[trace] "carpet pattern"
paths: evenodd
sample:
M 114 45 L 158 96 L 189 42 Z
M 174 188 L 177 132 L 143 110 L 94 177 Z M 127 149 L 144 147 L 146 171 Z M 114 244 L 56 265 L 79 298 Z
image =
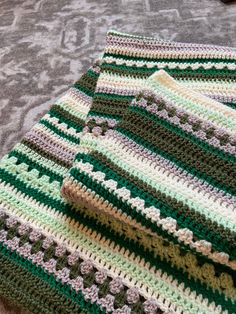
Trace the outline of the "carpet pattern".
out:
M 171 0 L 167 1 L 143 0 L 78 0 L 47 1 L 43 0 L 14 0 L 10 1 L 0 0 L 0 74 L 1 85 L 0 120 L 0 130 L 1 156 L 13 147 L 39 118 L 48 110 L 53 100 L 69 87 L 89 66 L 102 50 L 107 29 L 115 29 L 126 32 L 144 34 L 151 36 L 178 41 L 220 44 L 236 47 L 236 3 L 226 5 L 218 0 L 201 0 L 197 1 L 187 0 Z M 0 313 L 20 313 L 20 311 L 5 303 L 0 303 Z

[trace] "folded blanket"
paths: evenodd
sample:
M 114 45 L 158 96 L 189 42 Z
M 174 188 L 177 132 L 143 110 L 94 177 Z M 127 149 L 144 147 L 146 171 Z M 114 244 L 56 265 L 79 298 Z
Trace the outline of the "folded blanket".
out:
M 159 71 L 146 80 L 143 90 L 134 99 L 122 119 L 113 130 L 107 131 L 105 137 L 96 137 L 92 134 L 85 135 L 75 162 L 64 182 L 63 193 L 70 201 L 85 207 L 88 212 L 95 211 L 99 217 L 99 211 L 123 222 L 126 226 L 124 237 L 134 239 L 148 249 L 159 270 L 164 271 L 176 281 L 180 278 L 179 270 L 182 270 L 181 282 L 197 293 L 201 293 L 208 301 L 221 305 L 223 310 L 233 311 L 236 292 L 233 282 L 236 266 L 236 180 L 236 110 L 194 92 L 178 84 L 165 71 Z M 127 225 L 131 225 L 127 236 Z
M 100 75 L 97 84 L 92 106 L 87 120 L 87 124 L 90 129 L 99 124 L 103 131 L 114 126 L 117 120 L 121 118 L 124 112 L 124 108 L 129 105 L 130 101 L 143 84 L 147 78 L 159 69 L 163 69 L 184 86 L 192 89 L 235 108 L 236 108 L 236 49 L 206 45 L 169 42 L 143 37 L 128 35 L 112 31 L 107 34 L 106 46 L 103 55 Z
M 183 84 L 234 107 L 235 101 L 235 64 L 236 54 L 234 49 L 208 46 L 196 46 L 187 44 L 171 44 L 150 39 L 130 36 L 112 32 L 107 35 L 107 46 L 102 60 L 87 72 L 66 94 L 62 96 L 50 110 L 11 152 L 3 158 L 0 164 L 0 178 L 1 182 L 0 197 L 0 294 L 28 309 L 32 313 L 183 313 L 233 313 L 235 303 L 234 270 L 231 257 L 227 260 L 226 254 L 221 254 L 224 262 L 204 254 L 199 254 L 198 250 L 185 250 L 188 244 L 165 240 L 162 234 L 156 236 L 156 232 L 139 232 L 143 228 L 139 222 L 131 225 L 111 215 L 97 213 L 91 208 L 78 210 L 77 206 L 69 204 L 60 196 L 61 184 L 77 153 L 83 152 L 79 145 L 85 120 L 93 100 L 93 108 L 85 130 L 91 127 L 96 135 L 100 130 L 96 123 L 103 131 L 116 124 L 129 104 L 135 93 L 147 78 L 159 68 L 163 67 Z M 125 73 L 119 74 L 123 67 L 113 62 L 114 58 L 131 65 Z M 156 55 L 160 45 L 167 48 L 162 57 Z M 126 55 L 120 48 L 120 42 L 123 49 L 132 53 L 131 58 L 118 55 Z M 123 77 L 122 86 L 116 85 L 114 79 Z M 169 57 L 168 50 L 173 51 L 176 59 Z M 106 77 L 106 73 L 111 73 L 111 68 L 114 72 L 111 77 Z M 188 80 L 180 78 L 187 73 Z M 231 210 L 231 205 L 226 204 L 227 210 Z M 177 69 L 177 75 L 172 71 L 173 67 Z M 193 50 L 192 55 L 188 57 L 189 50 Z M 182 50 L 182 57 L 176 56 Z M 104 82 L 111 84 L 105 88 Z M 96 86 L 98 76 L 100 83 Z M 117 107 L 117 113 L 112 111 Z M 111 113 L 107 112 L 110 107 Z

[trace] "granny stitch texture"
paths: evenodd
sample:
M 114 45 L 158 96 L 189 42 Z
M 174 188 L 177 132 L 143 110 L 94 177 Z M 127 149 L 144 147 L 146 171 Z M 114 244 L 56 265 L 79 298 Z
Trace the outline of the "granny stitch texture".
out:
M 216 308 L 220 305 L 223 311 L 234 312 L 236 292 L 234 284 L 236 264 L 235 258 L 236 238 L 236 200 L 235 196 L 236 188 L 235 178 L 236 172 L 236 110 L 189 90 L 175 82 L 163 69 L 147 79 L 144 89 L 137 94 L 122 119 L 113 130 L 107 131 L 105 136 L 95 137 L 93 133 L 85 135 L 81 141 L 81 152 L 76 156 L 76 160 L 64 182 L 63 195 L 74 204 L 88 208 L 88 213 L 96 212 L 98 221 L 101 213 L 119 221 L 126 225 L 123 236 L 136 242 L 148 250 L 148 255 L 143 251 L 140 256 L 179 285 L 184 284 L 185 288 L 207 299 L 207 303 L 215 302 Z M 182 303 L 184 296 L 179 296 L 183 312 L 188 311 Z M 114 222 L 114 232 L 117 232 L 116 227 Z M 196 311 L 195 304 L 191 310 Z
M 87 124 L 90 129 L 99 124 L 103 131 L 114 126 L 124 113 L 124 108 L 128 106 L 134 95 L 142 88 L 146 79 L 155 72 L 160 69 L 164 70 L 184 86 L 224 103 L 234 108 L 236 107 L 236 48 L 230 48 L 192 44 L 188 44 L 169 42 L 143 37 L 133 36 L 119 33 L 111 30 L 107 35 L 106 44 L 102 61 L 101 69 L 101 73 L 98 80 L 92 106 L 87 119 Z
M 234 148 L 235 144 L 232 135 L 235 120 L 231 117 L 236 101 L 235 69 L 236 51 L 230 48 L 165 43 L 150 39 L 109 32 L 107 38 L 107 46 L 102 60 L 98 62 L 64 95 L 53 105 L 51 109 L 11 152 L 3 158 L 0 164 L 1 187 L 0 192 L 0 294 L 22 305 L 33 313 L 204 313 L 235 313 L 235 265 L 233 248 L 235 244 L 234 215 L 230 217 L 226 214 L 233 211 L 235 186 L 233 177 Z M 80 155 L 90 156 L 86 143 L 99 143 L 100 139 L 89 134 L 82 137 L 85 120 L 93 101 L 91 114 L 88 118 L 84 133 L 91 129 L 96 134 L 105 133 L 124 115 L 123 123 L 127 123 L 126 115 L 130 113 L 131 108 L 140 108 L 148 113 L 145 103 L 151 95 L 151 107 L 158 108 L 159 100 L 156 90 L 147 90 L 145 84 L 148 77 L 162 67 L 182 84 L 227 104 L 217 114 L 211 100 L 210 112 L 190 112 L 192 120 L 187 117 L 186 127 L 175 117 L 179 112 L 172 112 L 166 122 L 178 129 L 178 137 L 185 133 L 190 137 L 204 142 L 204 154 L 210 154 L 209 161 L 212 165 L 211 153 L 217 155 L 217 162 L 212 175 L 217 171 L 214 178 L 219 177 L 221 186 L 216 185 L 211 190 L 207 185 L 198 209 L 194 207 L 197 200 L 194 193 L 192 204 L 183 205 L 175 218 L 169 220 L 173 197 L 177 197 L 177 202 L 183 202 L 183 197 L 178 189 L 172 191 L 165 201 L 169 207 L 165 217 L 160 213 L 161 224 L 154 222 L 147 226 L 145 219 L 138 221 L 119 211 L 117 215 L 110 211 L 96 211 L 92 208 L 79 208 L 66 202 L 60 194 L 63 179 L 72 165 L 76 154 L 75 166 Z M 183 173 L 182 182 L 189 183 L 189 190 L 203 179 L 198 177 L 194 182 Z M 207 223 L 208 240 L 201 240 L 200 232 L 207 219 Z M 135 179 L 136 190 L 147 187 L 150 183 Z M 199 231 L 190 224 L 183 228 L 188 219 L 199 222 Z M 210 128 L 202 122 L 207 117 L 213 129 L 205 139 L 204 135 Z M 138 96 L 125 113 L 139 87 L 146 92 Z M 174 105 L 171 101 L 164 100 L 165 110 Z M 106 133 L 107 140 L 119 131 L 115 130 Z M 212 207 L 212 213 L 209 209 L 214 198 L 218 207 Z M 204 134 L 197 134 L 199 121 Z M 181 175 L 177 169 L 170 181 Z M 122 201 L 130 195 L 121 191 Z M 151 228 L 158 225 L 160 234 Z M 141 200 L 137 196 L 133 208 Z M 224 209 L 218 218 L 218 208 Z M 83 149 L 79 144 L 83 137 Z M 161 119 L 155 112 L 150 114 Z M 198 184 L 195 193 L 202 187 Z M 187 110 L 181 102 L 183 112 Z M 111 182 L 111 193 L 115 185 Z M 84 196 L 89 191 L 85 187 Z M 135 136 L 134 149 L 137 144 Z M 207 199 L 206 208 L 203 202 Z M 195 216 L 202 218 L 195 220 Z

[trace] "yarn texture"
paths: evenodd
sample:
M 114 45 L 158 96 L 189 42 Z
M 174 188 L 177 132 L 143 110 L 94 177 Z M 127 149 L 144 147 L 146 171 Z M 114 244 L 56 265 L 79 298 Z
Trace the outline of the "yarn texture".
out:
M 140 313 L 146 314 L 173 313 L 235 313 L 236 290 L 235 286 L 236 202 L 236 149 L 236 48 L 166 42 L 152 38 L 136 36 L 110 31 L 107 35 L 107 41 L 103 56 L 63 95 L 52 106 L 49 111 L 0 162 L 0 294 L 34 313 L 113 313 L 117 314 Z

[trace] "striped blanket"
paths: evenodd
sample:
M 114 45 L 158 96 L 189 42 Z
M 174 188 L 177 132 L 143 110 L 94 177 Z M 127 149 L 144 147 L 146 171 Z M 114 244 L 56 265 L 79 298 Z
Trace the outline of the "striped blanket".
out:
M 152 38 L 136 36 L 110 31 L 107 35 L 107 41 L 103 56 L 54 104 L 48 112 L 0 162 L 0 294 L 26 308 L 32 313 L 144 313 L 148 314 L 169 313 L 236 313 L 236 80 L 236 49 L 224 47 L 166 42 Z

